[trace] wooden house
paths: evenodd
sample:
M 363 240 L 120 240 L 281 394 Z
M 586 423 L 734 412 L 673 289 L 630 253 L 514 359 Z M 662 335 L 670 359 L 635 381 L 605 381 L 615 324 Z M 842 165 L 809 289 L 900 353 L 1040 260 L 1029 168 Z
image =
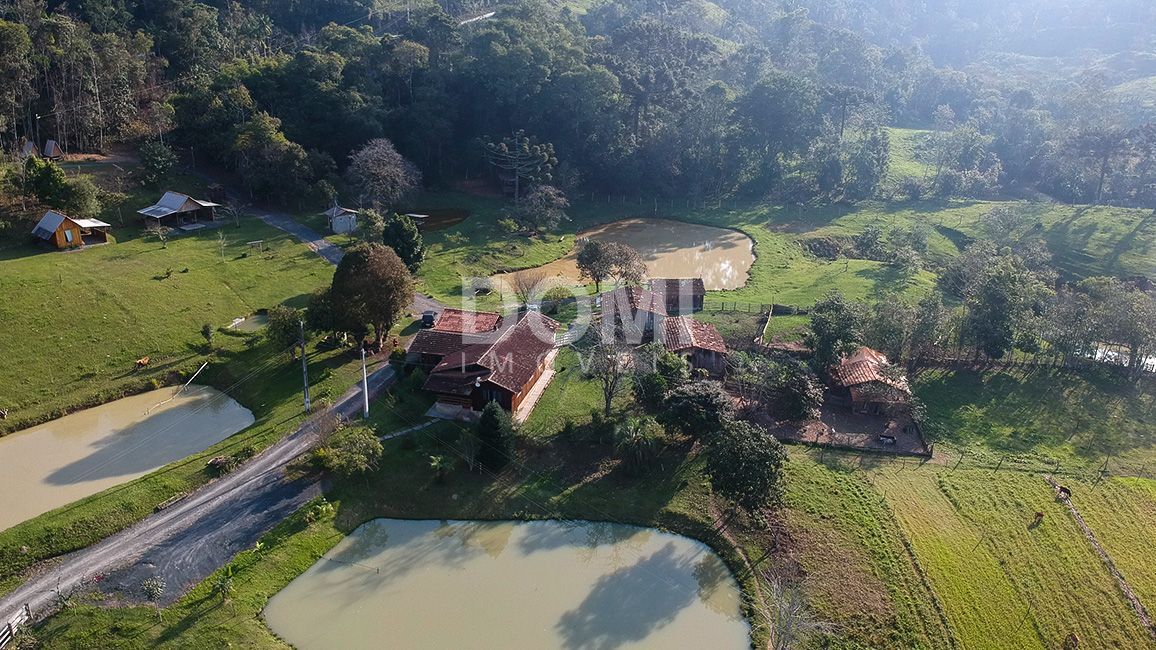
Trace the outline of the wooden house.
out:
M 700 311 L 704 308 L 705 286 L 702 278 L 677 278 L 675 279 L 654 279 L 647 283 L 647 288 L 662 300 L 668 315 L 680 315 Z
M 716 328 L 711 324 L 700 322 L 689 316 L 669 317 L 664 320 L 663 345 L 669 351 L 685 357 L 692 369 L 703 370 L 713 377 L 720 377 L 725 374 L 727 349 L 724 339 Z
M 470 345 L 481 343 L 498 330 L 503 320 L 501 315 L 493 312 L 471 312 L 446 307 L 433 320 L 431 328 L 419 330 L 409 348 L 407 358 L 407 363 L 424 367 L 427 371 L 436 366 L 448 355 Z
M 867 415 L 894 416 L 910 409 L 911 391 L 906 378 L 898 369 L 891 365 L 884 354 L 864 346 L 844 358 L 830 369 L 831 388 L 836 398 L 849 404 L 854 412 Z
M 424 388 L 436 396 L 437 406 L 446 412 L 477 413 L 492 401 L 517 414 L 520 409 L 532 407 L 552 375 L 552 365 L 556 352 L 555 339 L 562 325 L 536 312 L 525 312 L 501 330 L 487 334 L 458 334 L 459 348 L 446 354 L 428 376 Z
M 33 236 L 50 243 L 59 249 L 77 248 L 89 244 L 107 243 L 111 226 L 101 220 L 73 218 L 57 211 L 49 210 L 40 220 L 32 232 Z
M 336 234 L 347 234 L 355 232 L 358 226 L 358 215 L 357 211 L 339 206 L 335 201 L 333 206 L 326 210 L 325 214 L 330 231 Z
M 157 203 L 153 205 L 137 211 L 144 217 L 147 226 L 166 225 L 190 230 L 200 227 L 199 221 L 215 221 L 216 217 L 215 209 L 222 205 L 210 201 L 198 200 L 179 192 L 167 191 Z

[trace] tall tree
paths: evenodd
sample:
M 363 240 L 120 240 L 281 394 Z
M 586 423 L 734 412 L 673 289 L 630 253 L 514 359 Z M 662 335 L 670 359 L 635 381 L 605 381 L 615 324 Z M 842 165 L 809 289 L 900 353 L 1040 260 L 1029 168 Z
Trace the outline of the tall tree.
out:
M 728 421 L 719 434 L 708 446 L 706 470 L 710 477 L 712 487 L 715 492 L 749 514 L 753 514 L 765 506 L 775 506 L 781 502 L 784 491 L 783 470 L 787 460 L 787 454 L 781 443 L 762 427 L 743 421 Z
M 812 350 L 816 371 L 825 375 L 830 367 L 863 343 L 863 326 L 865 319 L 865 309 L 863 305 L 846 299 L 840 292 L 832 291 L 815 305 L 810 314 L 811 327 L 807 339 Z
M 420 185 L 421 179 L 420 171 L 397 151 L 392 142 L 383 138 L 371 140 L 352 154 L 347 172 L 348 180 L 361 194 L 363 200 L 371 203 L 380 210 L 388 211 L 394 208 L 401 199 Z
M 499 139 L 485 139 L 484 144 L 484 154 L 490 164 L 511 177 L 514 185 L 514 197 L 516 201 L 522 199 L 522 184 L 549 183 L 552 179 L 552 172 L 557 161 L 552 143 L 544 143 L 520 130 L 510 136 Z
M 484 407 L 476 427 L 476 431 L 480 446 L 477 456 L 477 462 L 491 471 L 496 471 L 506 466 L 513 457 L 514 427 L 510 414 L 506 411 L 496 402 L 491 401 Z
M 423 238 L 416 224 L 412 218 L 404 214 L 392 213 L 383 223 L 383 243 L 394 250 L 406 265 L 411 273 L 416 273 L 424 260 L 426 251 L 424 245 Z
M 352 331 L 367 323 L 374 329 L 376 347 L 381 347 L 387 334 L 413 300 L 413 280 L 404 263 L 391 248 L 375 243 L 360 243 L 347 250 L 333 277 L 330 299 L 342 322 L 348 324 L 346 328 Z

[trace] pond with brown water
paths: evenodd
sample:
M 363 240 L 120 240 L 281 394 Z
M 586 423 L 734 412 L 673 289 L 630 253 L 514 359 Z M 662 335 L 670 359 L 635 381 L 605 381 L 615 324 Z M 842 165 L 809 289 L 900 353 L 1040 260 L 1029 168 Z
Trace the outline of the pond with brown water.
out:
M 725 564 L 703 543 L 656 530 L 611 523 L 550 521 L 514 522 L 420 521 L 377 519 L 362 525 L 269 601 L 264 613 L 267 624 L 280 637 L 300 650 L 327 650 L 368 648 L 500 648 L 504 650 L 559 648 L 639 648 L 737 650 L 749 647 L 749 629 L 740 612 L 740 589 Z
M 578 239 L 588 238 L 601 241 L 623 243 L 637 250 L 645 261 L 649 277 L 654 278 L 702 278 L 707 290 L 737 289 L 745 285 L 755 258 L 753 240 L 741 231 L 664 219 L 632 218 L 603 225 L 578 233 Z M 584 282 L 576 266 L 577 248 L 562 258 L 533 270 L 575 282 Z
M 178 388 L 166 388 L 129 397 L 88 409 L 0 438 L 0 475 L 3 487 L 0 491 L 0 530 L 149 473 L 172 462 L 201 451 L 251 425 L 254 420 L 252 413 L 227 395 L 209 387 L 190 386 L 174 397 Z

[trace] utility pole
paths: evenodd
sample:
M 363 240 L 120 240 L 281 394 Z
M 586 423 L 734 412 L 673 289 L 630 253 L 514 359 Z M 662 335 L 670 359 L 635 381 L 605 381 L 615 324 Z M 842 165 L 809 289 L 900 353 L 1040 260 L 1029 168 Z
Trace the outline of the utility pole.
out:
M 299 321 L 300 331 L 300 336 L 301 354 L 304 388 L 304 408 L 306 413 L 310 412 L 311 406 L 309 391 L 309 383 L 307 370 L 306 349 L 304 333 L 304 320 Z
M 365 347 L 363 342 L 361 346 L 361 356 L 363 387 L 363 417 L 368 418 L 369 414 L 369 399 L 367 375 Z

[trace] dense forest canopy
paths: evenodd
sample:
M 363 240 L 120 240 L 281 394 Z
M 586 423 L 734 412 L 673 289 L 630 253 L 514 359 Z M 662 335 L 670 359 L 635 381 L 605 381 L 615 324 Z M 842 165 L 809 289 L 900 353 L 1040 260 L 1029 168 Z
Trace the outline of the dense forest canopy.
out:
M 457 0 L 206 1 L 186 0 L 8 0 L 0 11 L 0 138 L 8 151 L 53 137 L 69 151 L 103 150 L 113 144 L 161 140 L 235 172 L 256 198 L 321 202 L 340 192 L 351 152 L 370 140 L 386 137 L 431 185 L 491 173 L 484 144 L 520 132 L 552 147 L 558 161 L 550 182 L 565 192 L 581 190 L 661 197 L 747 195 L 800 203 L 874 198 L 1034 196 L 1042 192 L 1058 200 L 1148 206 L 1156 203 L 1156 134 L 1147 97 L 1156 96 L 1156 49 L 1150 31 L 1156 9 L 1141 0 L 1053 3 L 1042 0 L 894 2 L 789 0 L 647 0 L 465 2 Z M 922 129 L 913 140 L 921 171 L 890 169 L 890 127 Z

